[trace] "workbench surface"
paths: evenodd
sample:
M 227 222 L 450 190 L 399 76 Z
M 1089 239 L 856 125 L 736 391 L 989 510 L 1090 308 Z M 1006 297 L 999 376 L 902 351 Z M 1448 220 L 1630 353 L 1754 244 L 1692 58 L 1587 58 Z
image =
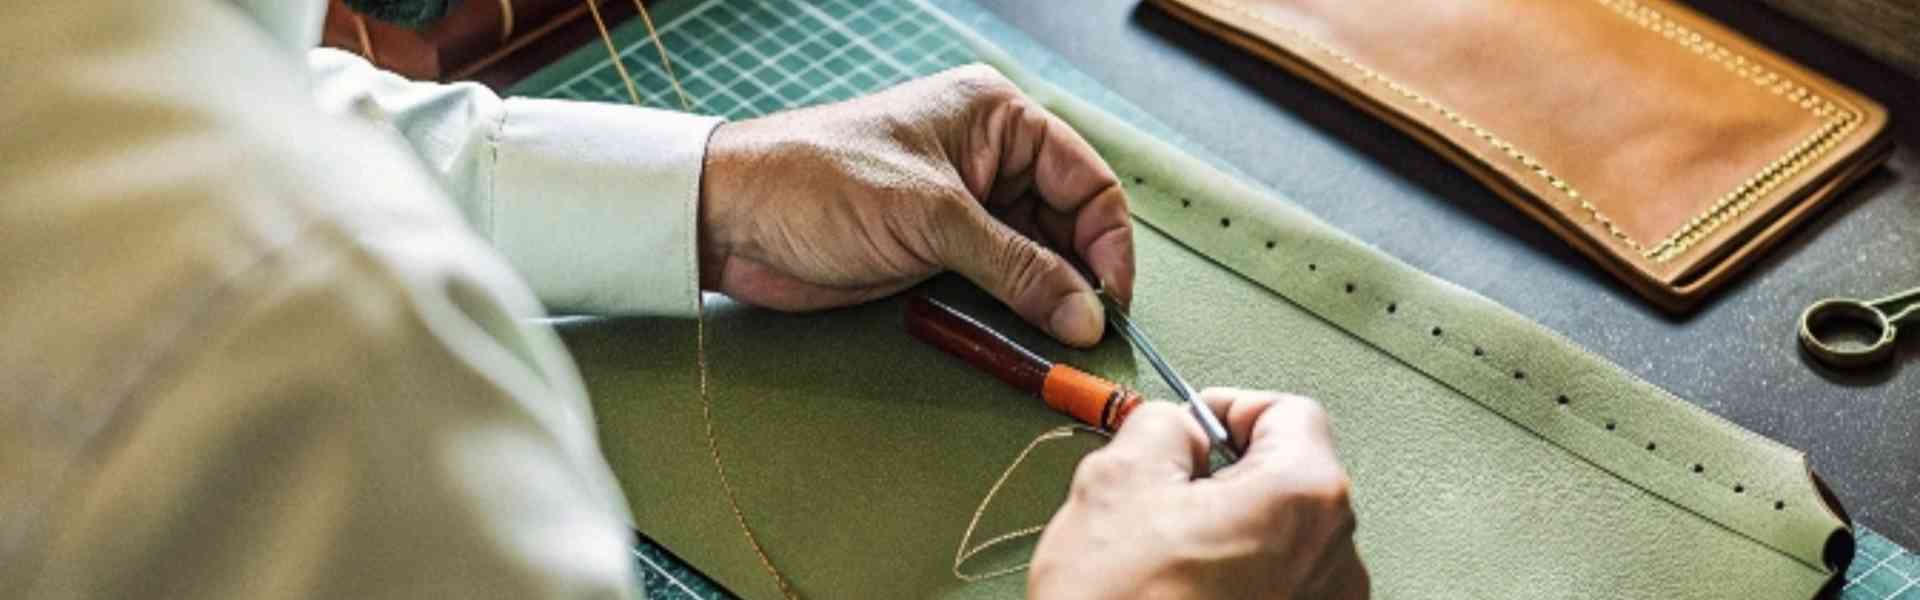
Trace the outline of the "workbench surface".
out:
M 1888 166 L 1874 173 L 1689 316 L 1667 316 L 1464 173 L 1411 139 L 1310 84 L 1206 35 L 1143 3 L 979 0 L 981 4 L 1194 141 L 1333 224 L 1423 270 L 1490 297 L 1680 396 L 1743 426 L 1803 450 L 1858 521 L 1909 547 L 1920 545 L 1920 331 L 1906 335 L 1891 366 L 1853 374 L 1821 370 L 1804 357 L 1795 340 L 1796 317 L 1809 303 L 1828 296 L 1878 297 L 1920 285 L 1920 84 L 1773 11 L 1735 0 L 1702 0 L 1689 3 L 1782 53 L 1857 88 L 1889 106 L 1899 147 Z

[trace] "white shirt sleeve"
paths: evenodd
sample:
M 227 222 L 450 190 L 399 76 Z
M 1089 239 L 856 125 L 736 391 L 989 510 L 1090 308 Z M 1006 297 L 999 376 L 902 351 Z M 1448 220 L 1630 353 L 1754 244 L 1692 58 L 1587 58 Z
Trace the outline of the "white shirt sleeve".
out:
M 412 81 L 373 66 L 357 56 L 328 48 L 309 53 L 315 96 L 324 110 L 355 112 L 389 122 L 441 180 L 469 223 L 505 255 L 550 309 L 561 311 L 692 316 L 699 300 L 697 238 L 698 197 L 706 140 L 722 119 L 625 105 L 502 97 L 474 83 L 444 84 Z

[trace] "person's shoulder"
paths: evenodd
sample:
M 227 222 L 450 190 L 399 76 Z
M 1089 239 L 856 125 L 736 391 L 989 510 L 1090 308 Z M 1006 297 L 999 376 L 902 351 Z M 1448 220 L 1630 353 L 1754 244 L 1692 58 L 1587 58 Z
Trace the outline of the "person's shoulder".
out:
M 420 318 L 422 303 L 443 302 L 449 281 L 462 281 L 506 299 L 515 313 L 538 314 L 539 308 L 503 259 L 470 229 L 416 157 L 379 126 L 354 117 L 323 114 L 297 96 L 267 95 L 258 111 L 242 113 L 218 110 L 224 101 L 155 93 L 121 100 L 116 115 L 74 110 L 72 116 L 96 122 L 48 132 L 42 155 L 1 167 L 0 190 L 18 201 L 0 215 L 0 286 L 13 291 L 0 301 L 0 334 L 41 352 L 33 360 L 0 354 L 0 372 L 32 397 L 89 398 L 147 390 L 152 366 L 187 360 L 249 312 L 272 309 L 273 304 L 332 303 L 348 308 L 330 325 L 335 332 L 368 338 L 410 335 L 421 327 L 396 327 L 395 318 Z M 129 379 L 99 377 L 108 372 L 129 374 Z

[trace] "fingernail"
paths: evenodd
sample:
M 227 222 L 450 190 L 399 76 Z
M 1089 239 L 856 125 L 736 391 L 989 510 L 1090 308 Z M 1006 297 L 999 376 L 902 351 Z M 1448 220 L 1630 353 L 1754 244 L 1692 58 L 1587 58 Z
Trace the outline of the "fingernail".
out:
M 1069 344 L 1077 346 L 1090 346 L 1098 341 L 1105 310 L 1095 295 L 1091 292 L 1082 291 L 1071 294 L 1054 310 L 1050 318 L 1049 326 L 1056 337 Z

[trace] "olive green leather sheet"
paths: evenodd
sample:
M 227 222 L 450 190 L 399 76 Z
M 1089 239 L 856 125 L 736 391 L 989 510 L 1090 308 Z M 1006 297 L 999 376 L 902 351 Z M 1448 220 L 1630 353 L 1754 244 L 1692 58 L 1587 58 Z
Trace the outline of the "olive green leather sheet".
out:
M 1084 134 L 1123 177 L 1136 219 L 1139 275 L 1133 316 L 1197 386 L 1224 385 L 1282 390 L 1315 397 L 1327 407 L 1354 484 L 1358 544 L 1380 598 L 1810 598 L 1851 555 L 1847 523 L 1821 500 L 1802 454 L 1739 428 L 1666 393 L 1484 298 L 1410 268 L 1318 221 L 1282 198 L 1253 187 L 1025 73 L 1006 56 L 963 30 L 977 52 Z M 705 328 L 709 394 L 699 394 L 695 321 L 659 319 L 571 319 L 559 324 L 594 397 L 603 449 L 622 481 L 639 529 L 743 598 L 780 598 L 775 571 L 807 598 L 1013 598 L 1022 595 L 1025 573 L 968 582 L 955 575 L 955 558 L 970 519 L 997 478 L 1031 439 L 1070 420 L 905 334 L 898 298 L 843 310 L 791 316 L 710 299 Z M 1101 442 L 1094 435 L 1041 444 L 987 508 L 971 543 L 1045 522 L 1063 498 L 1074 462 Z M 963 280 L 944 275 L 922 288 L 1049 356 L 1168 398 L 1149 368 L 1116 336 L 1085 352 L 1054 345 Z M 967 574 L 1023 563 L 1035 539 L 1027 537 L 993 548 L 959 565 Z M 741 512 L 734 514 L 716 466 L 716 450 Z M 752 548 L 743 524 L 766 550 L 765 562 Z

